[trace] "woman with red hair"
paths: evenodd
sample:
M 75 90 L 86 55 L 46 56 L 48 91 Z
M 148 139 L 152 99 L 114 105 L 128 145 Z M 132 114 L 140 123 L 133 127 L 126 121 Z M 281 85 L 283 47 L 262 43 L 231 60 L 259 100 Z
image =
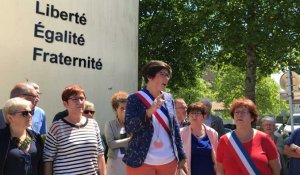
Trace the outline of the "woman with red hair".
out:
M 217 167 L 220 174 L 230 175 L 251 174 L 274 175 L 280 175 L 280 165 L 279 156 L 277 151 L 276 146 L 272 140 L 269 135 L 268 135 L 251 127 L 257 120 L 258 116 L 255 104 L 251 100 L 244 98 L 240 98 L 235 100 L 234 100 L 230 108 L 230 113 L 236 125 L 236 130 L 233 131 L 224 135 L 220 138 L 217 150 Z

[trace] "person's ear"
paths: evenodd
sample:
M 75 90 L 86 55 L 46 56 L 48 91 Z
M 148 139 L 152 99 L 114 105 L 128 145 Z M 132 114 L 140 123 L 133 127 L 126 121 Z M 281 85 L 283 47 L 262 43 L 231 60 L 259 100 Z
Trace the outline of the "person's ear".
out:
M 9 114 L 7 116 L 8 123 L 11 123 L 12 119 L 13 121 L 13 116 Z
M 68 102 L 67 101 L 63 101 L 63 104 L 66 109 L 68 106 Z

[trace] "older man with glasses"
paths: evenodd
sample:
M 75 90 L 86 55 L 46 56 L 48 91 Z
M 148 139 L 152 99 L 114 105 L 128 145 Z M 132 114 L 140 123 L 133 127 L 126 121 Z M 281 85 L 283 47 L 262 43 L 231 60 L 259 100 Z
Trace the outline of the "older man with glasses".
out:
M 180 128 L 190 125 L 190 122 L 188 121 L 187 114 L 187 105 L 183 98 L 178 98 L 174 100 L 175 104 L 176 115 L 177 117 L 178 123 L 180 127 Z
M 47 128 L 46 127 L 46 116 L 44 110 L 36 106 L 39 100 L 39 95 L 33 86 L 29 83 L 19 83 L 15 85 L 15 87 L 11 90 L 10 97 L 10 98 L 19 97 L 20 97 L 29 101 L 32 103 L 33 114 L 32 119 L 32 124 L 31 129 L 35 131 L 37 133 L 42 135 L 47 133 L 46 132 Z M 4 128 L 6 125 L 3 118 L 2 109 L 0 112 L 0 129 Z

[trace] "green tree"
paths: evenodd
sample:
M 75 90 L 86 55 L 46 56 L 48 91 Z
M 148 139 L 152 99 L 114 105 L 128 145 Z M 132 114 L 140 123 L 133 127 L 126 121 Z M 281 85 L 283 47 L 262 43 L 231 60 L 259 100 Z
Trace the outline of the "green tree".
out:
M 152 59 L 159 59 L 170 63 L 174 71 L 173 78 L 171 85 L 173 89 L 194 86 L 197 78 L 205 65 L 210 64 L 216 65 L 225 63 L 240 67 L 242 73 L 245 74 L 244 79 L 243 94 L 251 99 L 255 102 L 255 91 L 256 81 L 260 78 L 256 75 L 267 76 L 274 72 L 290 67 L 299 68 L 299 56 L 290 57 L 291 53 L 298 53 L 300 40 L 299 36 L 300 26 L 298 22 L 300 18 L 299 8 L 300 6 L 300 1 L 266 0 L 255 1 L 249 0 L 242 1 L 234 0 L 223 1 L 217 0 L 191 0 L 187 1 L 177 0 L 140 0 L 139 51 L 139 66 L 144 65 L 144 63 Z
M 215 71 L 216 75 L 215 80 L 212 84 L 213 89 L 216 93 L 215 96 L 217 101 L 224 102 L 226 108 L 228 108 L 232 101 L 237 98 L 244 96 L 243 89 L 243 82 L 245 75 L 240 68 L 232 66 L 227 65 L 223 65 L 221 70 L 216 68 L 212 68 L 212 71 Z M 284 101 L 280 100 L 279 92 L 280 88 L 278 84 L 273 80 L 269 77 L 262 77 L 258 79 L 256 87 L 257 98 L 256 99 L 256 103 L 259 114 L 263 115 L 267 114 L 271 114 L 274 116 L 278 116 L 282 110 L 288 110 L 288 104 Z
M 197 25 L 198 22 L 194 20 L 195 12 L 193 11 L 187 6 L 186 1 L 172 0 L 140 0 L 139 7 L 140 8 L 139 15 L 139 71 L 149 60 L 163 60 L 170 64 L 173 70 L 172 79 L 170 83 L 171 89 L 186 88 L 195 85 L 198 76 L 205 64 L 202 52 L 204 45 L 205 44 L 197 41 L 199 38 L 196 37 L 201 25 Z M 139 85 L 142 86 L 142 77 L 140 71 L 139 76 Z
M 186 102 L 188 104 L 199 101 L 202 98 L 208 98 L 213 100 L 215 99 L 215 95 L 211 88 L 211 83 L 207 82 L 201 78 L 197 78 L 196 81 L 195 86 L 187 88 L 179 88 L 172 92 L 174 96 L 174 98 L 183 98 Z
M 294 49 L 299 50 L 299 25 L 295 21 L 299 19 L 300 1 L 283 1 L 279 0 L 273 1 L 269 0 L 253 1 L 249 0 L 243 1 L 231 0 L 225 1 L 211 0 L 210 14 L 207 17 L 211 19 L 209 24 L 207 24 L 207 34 L 211 34 L 210 42 L 220 47 L 216 55 L 216 62 L 225 62 L 240 67 L 245 73 L 245 95 L 255 102 L 255 88 L 257 77 L 257 70 L 261 76 L 266 76 L 279 69 L 283 69 L 289 66 L 297 64 L 294 60 L 289 58 L 288 55 Z

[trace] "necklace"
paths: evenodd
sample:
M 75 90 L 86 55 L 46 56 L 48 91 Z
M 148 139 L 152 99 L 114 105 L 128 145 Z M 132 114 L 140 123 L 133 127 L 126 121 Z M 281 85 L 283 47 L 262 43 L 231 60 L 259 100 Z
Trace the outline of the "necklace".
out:
M 18 146 L 21 150 L 25 151 L 30 143 L 31 143 L 31 138 L 27 136 L 27 131 L 26 133 L 26 137 L 24 141 L 21 141 L 21 139 L 17 137 L 13 137 L 11 140 L 14 144 Z
M 158 149 L 162 147 L 163 146 L 163 142 L 161 140 L 159 136 L 160 132 L 159 134 L 160 130 L 160 124 L 158 121 L 156 124 L 156 127 L 154 127 L 156 134 L 156 138 L 153 144 L 155 148 L 159 148 Z

